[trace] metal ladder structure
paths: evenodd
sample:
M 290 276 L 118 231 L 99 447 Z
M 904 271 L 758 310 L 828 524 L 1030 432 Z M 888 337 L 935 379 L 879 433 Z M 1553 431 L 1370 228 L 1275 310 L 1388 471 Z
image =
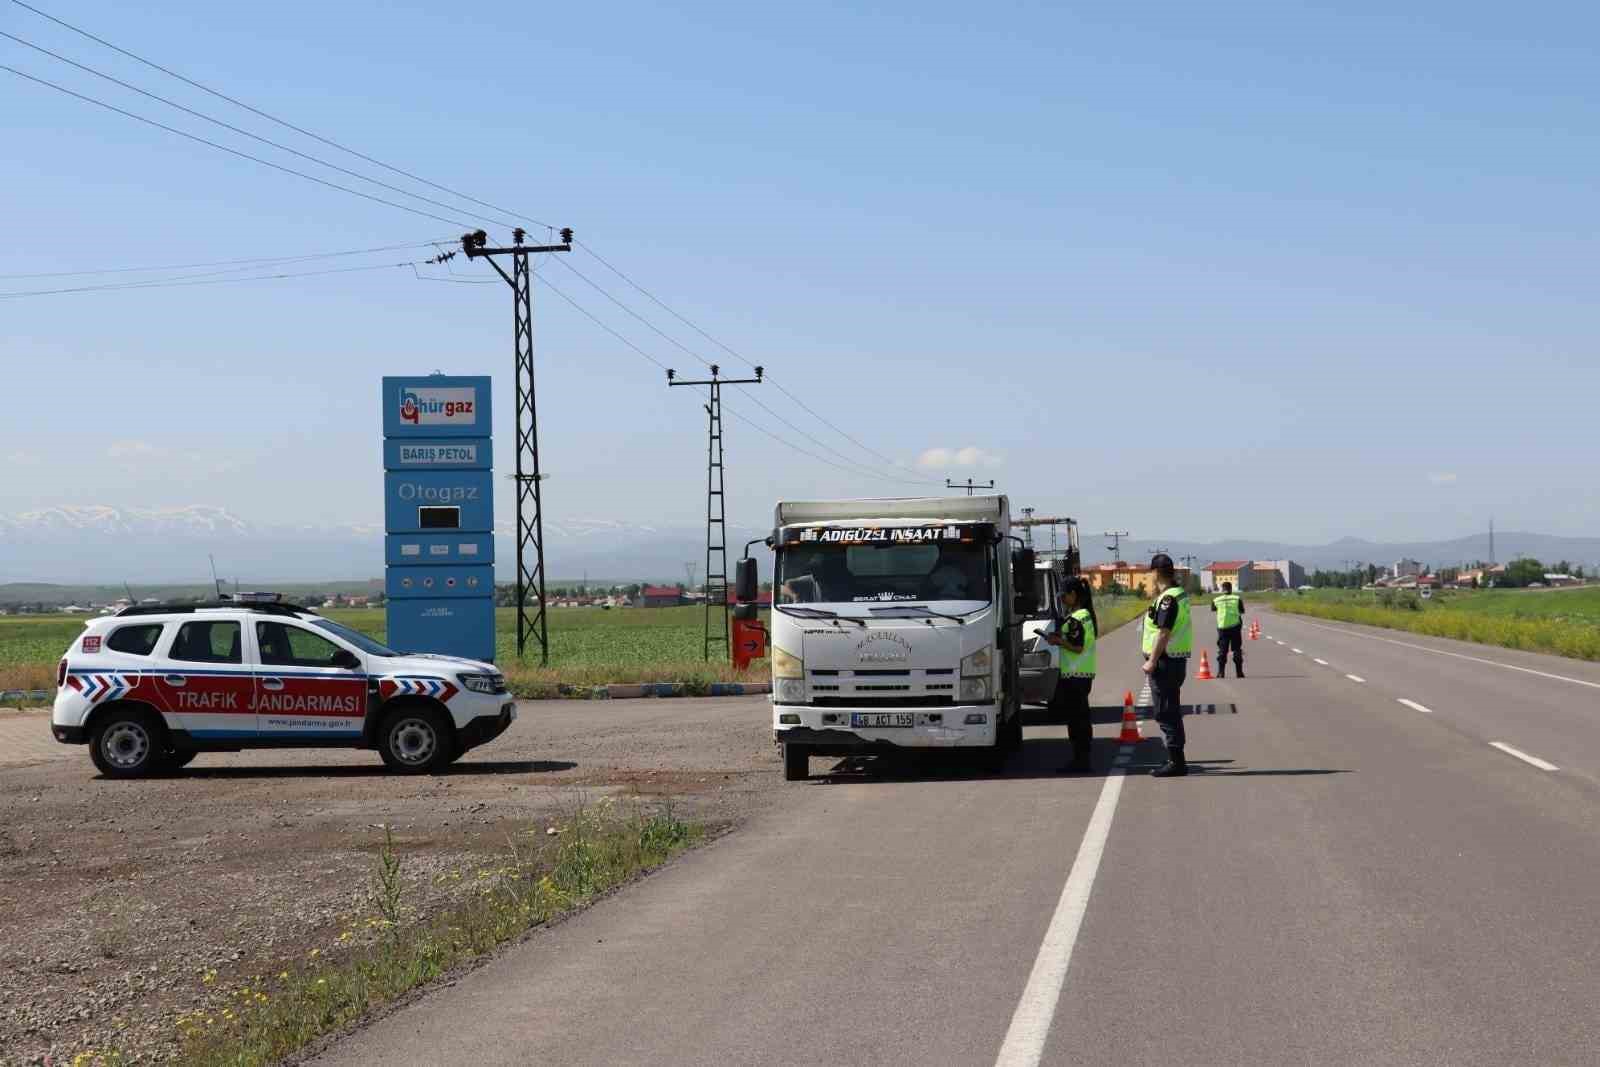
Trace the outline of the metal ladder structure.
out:
M 756 366 L 754 379 L 720 379 L 720 366 L 712 364 L 712 378 L 706 380 L 682 381 L 676 379 L 674 370 L 667 370 L 669 386 L 706 386 L 710 393 L 705 409 L 708 416 L 708 440 L 705 581 L 704 659 L 711 662 L 713 646 L 720 646 L 723 656 L 731 660 L 729 586 L 726 570 L 725 472 L 721 399 L 721 387 L 726 384 L 761 384 L 764 369 Z M 714 610 L 721 612 L 720 625 L 713 626 Z

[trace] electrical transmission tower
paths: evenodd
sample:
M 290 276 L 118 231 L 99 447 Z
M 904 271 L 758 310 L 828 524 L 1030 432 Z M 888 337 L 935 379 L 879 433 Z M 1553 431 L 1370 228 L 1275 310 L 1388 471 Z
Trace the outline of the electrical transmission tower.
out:
M 1036 510 L 1031 507 L 1026 507 L 1021 509 L 1023 516 L 1023 522 L 1018 524 L 1024 526 L 1024 532 L 1023 534 L 1025 546 L 1030 549 L 1034 547 L 1033 542 L 1033 525 L 1032 520 Z
M 487 234 L 482 229 L 462 236 L 462 247 L 469 259 L 485 258 L 513 290 L 516 403 L 516 442 L 515 475 L 517 512 L 516 561 L 517 656 L 523 657 L 530 634 L 538 640 L 541 665 L 549 665 L 541 495 L 541 485 L 533 353 L 531 286 L 528 255 L 571 251 L 572 229 L 562 228 L 560 245 L 524 246 L 525 231 L 519 227 L 513 231 L 514 246 L 487 248 Z M 496 256 L 511 256 L 514 270 L 509 276 L 496 261 Z M 536 598 L 536 610 L 529 615 L 529 592 Z
M 720 644 L 731 659 L 726 547 L 724 461 L 721 398 L 722 385 L 761 384 L 765 370 L 757 365 L 753 379 L 720 379 L 720 366 L 713 364 L 711 379 L 690 381 L 677 380 L 673 369 L 667 369 L 668 386 L 706 386 L 709 391 L 709 401 L 705 406 L 708 416 L 707 529 L 706 541 L 704 657 L 709 663 L 713 644 Z M 720 606 L 722 617 L 720 628 L 714 632 L 712 624 L 713 597 Z
M 995 489 L 995 484 L 992 479 L 986 484 L 976 483 L 969 477 L 965 483 L 958 483 L 951 481 L 947 476 L 946 483 L 946 488 L 950 489 L 963 488 L 967 491 L 967 496 L 972 496 L 977 488 Z
M 1103 536 L 1111 538 L 1113 543 L 1107 546 L 1107 549 L 1113 552 L 1114 557 L 1114 561 L 1120 563 L 1120 545 L 1121 539 L 1130 536 L 1128 531 L 1104 531 Z

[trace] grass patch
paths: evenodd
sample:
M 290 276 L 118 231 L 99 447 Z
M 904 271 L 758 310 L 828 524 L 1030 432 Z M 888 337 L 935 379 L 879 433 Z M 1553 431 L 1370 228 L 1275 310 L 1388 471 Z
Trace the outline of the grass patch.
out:
M 246 984 L 228 992 L 219 1005 L 182 1015 L 177 1022 L 183 1041 L 182 1063 L 203 1067 L 245 1067 L 275 1063 L 322 1036 L 338 1031 L 375 1009 L 562 914 L 581 907 L 599 895 L 658 865 L 702 839 L 704 828 L 677 818 L 669 808 L 647 812 L 636 800 L 623 805 L 609 800 L 577 811 L 554 830 L 535 827 L 511 837 L 498 868 L 478 872 L 479 883 L 463 904 L 422 922 L 414 918 L 403 896 L 404 857 L 388 830 L 376 863 L 365 924 L 369 943 L 323 963 L 317 950 L 303 966 L 281 972 L 275 981 Z M 339 943 L 348 944 L 357 931 L 341 933 Z M 204 982 L 215 982 L 215 972 L 208 972 Z
M 1408 601 L 1406 606 L 1386 606 L 1370 594 L 1343 593 L 1336 595 L 1318 594 L 1277 599 L 1275 609 L 1287 613 L 1374 626 L 1501 647 L 1554 654 L 1577 659 L 1600 661 L 1600 589 L 1571 591 L 1495 591 L 1463 593 L 1433 601 Z

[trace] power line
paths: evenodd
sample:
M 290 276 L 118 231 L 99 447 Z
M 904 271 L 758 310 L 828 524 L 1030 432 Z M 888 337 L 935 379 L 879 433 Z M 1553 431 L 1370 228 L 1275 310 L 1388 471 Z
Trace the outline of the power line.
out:
M 157 280 L 44 290 L 18 291 L 0 293 L 0 298 L 7 299 L 36 296 L 98 292 L 102 291 L 197 286 L 298 278 L 417 266 L 413 261 L 328 269 L 314 271 L 267 274 L 243 278 L 196 278 Z
M 62 93 L 191 140 L 266 166 L 298 176 L 315 183 L 418 215 L 457 226 L 470 228 L 471 224 L 425 211 L 326 180 L 218 143 L 140 115 L 0 63 L 0 69 Z
M 0 36 L 124 88 L 245 137 L 360 180 L 447 210 L 459 210 L 458 206 L 437 200 L 379 180 L 277 142 L 144 89 L 4 31 L 0 29 Z M 487 221 L 510 228 L 516 224 L 489 217 Z
M 261 110 L 121 47 L 20 0 L 11 0 L 18 6 L 116 52 L 209 94 L 302 135 L 422 184 L 477 205 L 548 228 L 549 224 L 472 197 L 389 164 Z
M 436 247 L 438 242 L 425 241 L 355 250 L 270 257 L 263 257 L 160 266 L 124 267 L 69 271 L 9 274 L 0 274 L 0 279 L 34 279 L 127 273 L 149 273 L 173 270 L 184 270 L 215 267 L 225 267 L 243 264 L 265 265 L 384 252 L 414 248 Z
M 875 476 L 897 481 L 918 484 L 922 481 L 881 474 L 868 466 L 857 461 L 793 423 L 768 405 L 745 390 L 741 393 L 778 421 L 819 447 L 839 457 L 843 462 L 860 467 Z M 713 366 L 708 360 L 661 329 L 618 299 L 592 279 L 566 261 L 560 261 L 566 267 L 616 306 L 679 349 L 708 367 Z
M 758 431 L 781 444 L 789 451 L 800 454 L 857 477 L 869 472 L 873 477 L 895 480 L 891 476 L 873 472 L 852 469 L 797 445 L 738 412 L 724 403 L 723 410 L 730 416 L 748 424 Z M 664 371 L 668 369 L 666 364 L 657 359 L 599 318 L 542 275 L 543 285 L 604 331 L 616 339 L 642 358 Z
M 682 323 L 735 358 L 754 366 L 753 362 L 676 311 L 599 254 L 586 243 L 578 243 L 583 250 L 637 291 Z M 864 443 L 814 410 L 780 382 L 773 378 L 769 372 L 766 379 L 794 403 L 813 417 L 864 451 L 893 466 L 911 473 L 909 468 Z M 932 484 L 930 479 L 906 479 L 906 480 Z

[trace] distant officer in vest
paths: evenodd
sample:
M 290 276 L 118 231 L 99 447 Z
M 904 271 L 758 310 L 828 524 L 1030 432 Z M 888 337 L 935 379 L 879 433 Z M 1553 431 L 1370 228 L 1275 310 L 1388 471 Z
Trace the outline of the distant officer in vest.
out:
M 1143 669 L 1149 680 L 1155 708 L 1155 718 L 1163 733 L 1168 753 L 1168 763 L 1152 772 L 1152 776 L 1163 778 L 1187 775 L 1185 752 L 1186 735 L 1181 704 L 1181 688 L 1186 676 L 1187 663 L 1192 649 L 1192 628 L 1188 593 L 1178 584 L 1173 561 L 1167 554 L 1159 553 L 1151 558 L 1150 568 L 1154 574 L 1156 593 L 1143 621 L 1142 648 L 1145 659 Z
M 1089 697 L 1096 673 L 1097 618 L 1094 610 L 1089 582 L 1080 577 L 1071 577 L 1065 583 L 1060 597 L 1062 619 L 1056 632 L 1045 634 L 1043 640 L 1058 649 L 1060 678 L 1050 703 L 1052 718 L 1059 716 L 1066 718 L 1073 757 L 1071 762 L 1059 768 L 1057 773 L 1086 773 L 1092 770 L 1091 756 L 1093 728 Z
M 1241 596 L 1233 592 L 1232 582 L 1223 581 L 1222 593 L 1213 598 L 1212 609 L 1215 614 L 1218 634 L 1217 652 L 1218 678 L 1226 677 L 1226 662 L 1228 651 L 1231 646 L 1237 677 L 1243 678 L 1242 646 L 1244 603 Z

